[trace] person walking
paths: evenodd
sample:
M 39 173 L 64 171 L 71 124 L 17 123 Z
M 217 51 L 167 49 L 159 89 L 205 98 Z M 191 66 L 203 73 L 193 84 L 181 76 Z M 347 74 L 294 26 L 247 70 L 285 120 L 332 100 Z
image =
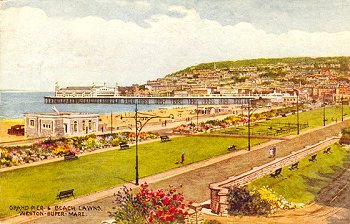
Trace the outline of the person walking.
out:
M 276 146 L 274 144 L 274 147 L 272 149 L 273 159 L 276 155 Z
M 183 152 L 181 156 L 181 164 L 183 164 L 185 160 L 185 153 Z
M 269 158 L 273 158 L 274 156 L 273 148 L 270 148 L 269 151 Z

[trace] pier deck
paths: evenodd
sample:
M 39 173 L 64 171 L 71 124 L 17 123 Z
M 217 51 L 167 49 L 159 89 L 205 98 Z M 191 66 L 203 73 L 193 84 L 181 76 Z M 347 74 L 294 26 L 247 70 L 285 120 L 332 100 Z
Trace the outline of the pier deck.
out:
M 251 100 L 258 99 L 258 96 L 240 96 L 236 97 L 232 96 L 202 97 L 129 97 L 125 96 L 115 97 L 89 97 L 91 98 L 83 97 L 62 97 L 48 96 L 44 98 L 46 104 L 133 104 L 158 105 L 216 105 L 243 104 L 247 104 Z

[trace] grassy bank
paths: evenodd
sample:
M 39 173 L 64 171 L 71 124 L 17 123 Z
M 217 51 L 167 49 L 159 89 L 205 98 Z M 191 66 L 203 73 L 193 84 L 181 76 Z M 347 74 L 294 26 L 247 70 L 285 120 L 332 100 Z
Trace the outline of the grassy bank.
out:
M 115 150 L 81 157 L 77 160 L 71 161 L 63 161 L 57 162 L 5 172 L 0 175 L 1 196 L 0 201 L 0 217 L 8 216 L 16 213 L 9 210 L 9 205 L 48 205 L 59 202 L 55 199 L 59 191 L 70 189 L 75 189 L 76 196 L 78 196 L 101 190 L 134 180 L 135 176 L 135 148 L 125 150 Z M 185 154 L 185 165 L 226 153 L 228 146 L 234 144 L 239 148 L 246 148 L 247 142 L 247 138 L 214 138 L 192 137 L 179 137 L 165 143 L 156 142 L 143 144 L 139 145 L 139 160 L 140 176 L 143 177 L 181 166 L 183 164 L 174 164 L 179 160 L 183 151 Z M 263 140 L 252 139 L 252 144 L 257 144 L 262 142 Z
M 290 171 L 287 166 L 282 169 L 282 175 L 273 179 L 268 175 L 255 181 L 248 185 L 248 189 L 260 188 L 264 186 L 267 186 L 274 190 L 279 195 L 281 195 L 289 201 L 297 203 L 309 203 L 313 201 L 320 190 L 332 182 L 332 180 L 338 176 L 348 165 L 350 161 L 349 151 L 337 144 L 331 146 L 331 153 L 325 155 L 322 150 L 318 154 L 316 162 L 310 162 L 308 157 L 300 160 L 298 169 Z
M 260 122 L 254 123 L 251 126 L 251 134 L 273 135 L 275 134 L 278 136 L 284 136 L 292 134 L 296 134 L 297 114 L 292 114 L 285 117 L 280 117 Z M 300 129 L 301 132 L 318 127 L 323 126 L 323 116 L 324 108 L 318 108 L 310 111 L 300 112 L 299 115 L 299 124 L 308 124 L 308 128 Z M 340 104 L 335 106 L 328 106 L 325 110 L 325 114 L 326 124 L 333 122 L 341 122 L 341 108 Z M 214 134 L 232 134 L 247 135 L 247 125 L 244 126 L 234 127 L 214 132 Z M 350 106 L 345 105 L 343 109 L 344 118 L 350 116 Z M 290 132 L 288 132 L 289 126 L 294 127 Z M 281 129 L 286 131 L 279 132 Z M 302 127 L 302 125 L 299 126 Z

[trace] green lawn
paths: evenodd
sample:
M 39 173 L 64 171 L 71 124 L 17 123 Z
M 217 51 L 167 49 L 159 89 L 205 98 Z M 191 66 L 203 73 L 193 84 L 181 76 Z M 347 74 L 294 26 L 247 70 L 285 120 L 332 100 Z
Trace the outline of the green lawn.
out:
M 8 209 L 10 205 L 22 206 L 29 205 L 47 205 L 59 202 L 55 198 L 59 191 L 70 189 L 75 189 L 76 196 L 79 196 L 118 185 L 135 179 L 135 146 L 127 150 L 115 150 L 81 157 L 77 160 L 71 161 L 62 161 L 0 173 L 0 217 L 8 216 L 16 213 Z M 182 152 L 185 152 L 185 165 L 192 163 L 222 154 L 227 153 L 227 147 L 233 144 L 240 148 L 246 148 L 247 144 L 247 138 L 226 138 L 194 137 L 180 137 L 174 138 L 170 142 L 160 143 L 160 141 L 139 145 L 139 165 L 141 177 L 147 176 L 177 167 L 183 165 L 174 163 L 180 160 Z M 267 140 L 256 139 L 252 139 L 252 146 Z
M 251 126 L 251 134 L 253 135 L 259 133 L 263 135 L 274 135 L 280 128 L 284 129 L 288 129 L 288 123 L 295 127 L 297 122 L 297 114 L 293 114 L 286 117 L 280 117 L 260 122 L 252 123 Z M 323 108 L 319 108 L 309 111 L 299 112 L 299 124 L 304 124 L 308 123 L 309 127 L 304 129 L 300 129 L 301 132 L 305 130 L 315 128 L 323 125 Z M 325 110 L 326 124 L 335 121 L 341 122 L 341 108 L 340 104 L 335 106 L 328 106 Z M 243 126 L 239 126 L 212 132 L 214 134 L 224 134 L 231 133 L 243 135 L 247 135 L 247 125 Z M 343 117 L 348 117 L 350 114 L 350 106 L 345 104 L 343 113 L 347 115 Z M 285 132 L 278 134 L 278 136 L 283 136 L 296 133 L 296 128 L 289 133 Z M 278 124 L 283 122 L 285 125 Z
M 300 160 L 299 169 L 291 171 L 286 166 L 282 170 L 282 176 L 273 178 L 268 175 L 254 181 L 248 185 L 248 189 L 259 189 L 264 186 L 267 186 L 274 190 L 279 195 L 281 195 L 289 201 L 297 203 L 309 203 L 314 200 L 319 191 L 330 183 L 331 183 L 334 178 L 339 175 L 348 164 L 350 162 L 349 151 L 337 144 L 331 146 L 331 154 L 324 154 L 322 150 L 318 153 L 316 162 L 308 162 L 309 157 Z

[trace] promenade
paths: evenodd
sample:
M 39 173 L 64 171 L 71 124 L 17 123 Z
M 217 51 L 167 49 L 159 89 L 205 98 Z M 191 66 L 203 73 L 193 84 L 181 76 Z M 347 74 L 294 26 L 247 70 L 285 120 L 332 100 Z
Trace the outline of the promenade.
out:
M 290 136 L 285 140 L 274 140 L 252 148 L 252 151 L 248 152 L 243 150 L 223 155 L 193 164 L 171 170 L 155 175 L 140 179 L 140 183 L 145 182 L 149 182 L 152 188 L 165 188 L 171 185 L 178 187 L 183 192 L 186 199 L 198 202 L 202 202 L 206 201 L 210 198 L 208 184 L 225 180 L 228 176 L 238 175 L 247 171 L 256 166 L 259 166 L 273 160 L 268 157 L 268 149 L 273 145 L 277 145 L 277 157 L 282 157 L 287 155 L 293 151 L 299 150 L 307 145 L 314 144 L 327 138 L 338 135 L 341 129 L 350 126 L 350 119 L 346 119 L 343 123 L 333 123 L 326 126 L 306 131 L 297 136 Z M 58 204 L 64 206 L 99 206 L 103 209 L 100 211 L 87 211 L 85 216 L 78 217 L 66 216 L 42 217 L 17 216 L 2 221 L 2 223 L 99 223 L 104 220 L 109 219 L 108 212 L 113 210 L 113 202 L 114 198 L 113 194 L 119 190 L 121 186 L 116 187 Z M 124 186 L 135 188 L 134 183 L 128 183 Z

